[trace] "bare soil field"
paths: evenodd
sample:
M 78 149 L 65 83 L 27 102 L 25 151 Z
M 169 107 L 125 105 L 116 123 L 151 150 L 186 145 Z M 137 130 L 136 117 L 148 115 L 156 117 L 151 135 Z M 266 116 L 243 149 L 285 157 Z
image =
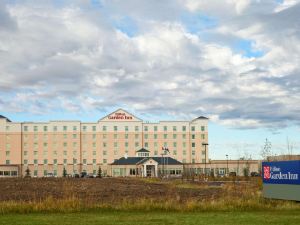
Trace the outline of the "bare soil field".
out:
M 7 201 L 20 201 L 24 202 L 37 201 L 41 201 L 50 197 L 56 199 L 75 198 L 88 203 L 98 203 L 103 204 L 107 203 L 111 204 L 123 201 L 135 201 L 141 199 L 151 199 L 163 201 L 166 200 L 173 199 L 178 202 L 199 201 L 217 199 L 221 198 L 224 194 L 224 189 L 222 186 L 218 187 L 209 187 L 208 185 L 192 183 L 181 183 L 181 181 L 163 181 L 147 179 L 123 178 L 104 178 L 100 179 L 82 178 L 29 178 L 24 179 L 18 178 L 7 178 L 5 179 L 0 179 L 0 202 Z M 240 190 L 235 190 L 236 195 Z M 244 187 L 238 187 L 241 191 Z

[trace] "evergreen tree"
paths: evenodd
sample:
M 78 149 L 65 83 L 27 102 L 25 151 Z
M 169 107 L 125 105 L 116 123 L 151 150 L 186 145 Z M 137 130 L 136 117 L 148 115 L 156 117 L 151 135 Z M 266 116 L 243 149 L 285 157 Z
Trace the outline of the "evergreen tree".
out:
M 25 171 L 26 175 L 25 173 L 25 177 L 31 177 L 30 172 L 30 170 L 27 166 L 27 169 Z
M 100 178 L 102 178 L 102 171 L 101 166 L 99 166 L 98 171 L 97 177 Z
M 63 169 L 63 177 L 66 177 L 67 175 L 67 171 L 65 167 Z

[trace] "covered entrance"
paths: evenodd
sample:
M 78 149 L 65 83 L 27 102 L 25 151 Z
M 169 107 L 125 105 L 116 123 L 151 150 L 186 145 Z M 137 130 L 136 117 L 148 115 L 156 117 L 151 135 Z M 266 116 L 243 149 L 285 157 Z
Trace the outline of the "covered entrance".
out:
M 149 177 L 155 177 L 155 166 L 153 165 L 146 165 L 146 176 Z

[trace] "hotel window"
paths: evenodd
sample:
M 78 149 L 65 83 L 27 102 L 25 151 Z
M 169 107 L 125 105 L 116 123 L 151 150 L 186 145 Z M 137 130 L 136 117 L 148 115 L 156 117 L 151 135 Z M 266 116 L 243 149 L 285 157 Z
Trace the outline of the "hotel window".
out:
M 195 163 L 195 159 L 192 159 L 192 163 Z
M 205 163 L 205 159 L 202 159 L 202 163 Z
M 176 148 L 177 147 L 177 143 L 175 142 L 173 142 L 173 147 Z
M 145 134 L 144 137 L 146 139 L 148 139 L 148 134 Z
M 87 128 L 86 126 L 83 126 L 83 131 L 86 132 Z
M 148 148 L 148 142 L 145 142 L 145 148 Z
M 34 132 L 37 132 L 38 131 L 38 127 L 36 126 L 34 126 Z
M 93 134 L 92 137 L 94 139 L 96 139 L 96 134 Z
M 116 142 L 114 142 L 114 146 L 115 148 L 118 147 L 118 143 Z
M 93 156 L 97 155 L 96 154 L 96 151 L 93 151 Z
M 103 155 L 107 155 L 107 151 L 103 151 Z
M 135 142 L 135 147 L 139 147 L 139 142 Z
M 67 147 L 67 143 L 65 141 L 63 144 L 63 147 Z
M 166 134 L 164 134 L 164 139 L 167 139 L 168 137 L 168 135 Z
M 157 131 L 158 129 L 158 127 L 156 126 L 154 126 L 154 131 Z
M 34 175 L 35 177 L 38 176 L 38 170 L 34 170 Z
M 201 134 L 201 138 L 204 139 L 205 139 L 205 134 Z
M 186 163 L 186 159 L 183 159 L 182 162 L 185 163 Z
M 53 155 L 56 156 L 57 156 L 57 151 L 53 151 Z
M 182 134 L 182 138 L 185 139 L 186 139 L 186 134 Z
M 67 126 L 63 126 L 63 131 L 67 131 Z
M 57 159 L 54 159 L 53 162 L 54 165 L 58 164 L 57 163 Z
M 96 164 L 96 159 L 93 159 L 93 164 Z
M 37 165 L 38 164 L 38 160 L 36 159 L 34 159 L 34 164 Z
M 173 139 L 176 139 L 177 138 L 177 134 L 173 134 Z
M 157 142 L 154 142 L 154 147 L 157 148 L 158 144 Z
M 195 134 L 192 134 L 192 139 L 195 139 Z
M 34 151 L 34 156 L 37 156 L 38 155 L 38 151 Z
M 186 147 L 186 142 L 181 143 L 183 144 L 183 147 Z
M 126 148 L 130 145 L 129 144 L 128 142 L 125 142 L 125 146 Z
M 96 131 L 96 126 L 93 126 L 92 129 L 94 131 Z
M 76 148 L 77 146 L 77 142 L 73 142 L 73 147 Z
M 43 127 L 44 132 L 47 132 L 48 131 L 48 127 L 46 126 Z
M 195 131 L 195 126 L 192 126 L 191 129 L 191 131 Z
M 10 155 L 10 151 L 6 151 L 6 156 L 9 156 Z
M 182 131 L 186 131 L 186 126 L 182 126 Z
M 73 158 L 73 164 L 77 164 L 77 159 Z
M 73 134 L 73 139 L 76 139 L 77 138 L 77 134 Z
M 205 126 L 201 126 L 201 131 L 205 131 Z
M 118 131 L 118 127 L 116 126 L 114 126 L 114 131 Z
M 45 143 L 43 144 L 45 149 L 46 147 L 47 149 L 48 144 L 49 143 Z
M 28 132 L 26 131 L 28 131 L 28 126 L 24 126 L 24 131 Z
M 193 141 L 192 143 L 192 147 L 195 147 L 195 143 Z
M 114 150 L 114 155 L 118 155 L 118 150 Z
M 139 134 L 135 134 L 135 139 L 138 139 L 139 138 Z
M 54 132 L 58 131 L 57 130 L 57 126 L 54 126 L 53 129 Z
M 183 150 L 183 155 L 186 155 L 186 150 Z
M 148 126 L 145 126 L 144 129 L 144 131 L 148 131 Z
M 86 165 L 87 163 L 87 159 L 83 159 L 83 164 Z
M 103 147 L 106 147 L 107 146 L 106 142 L 103 142 Z
M 173 131 L 177 131 L 177 127 L 175 126 L 173 126 Z
M 127 134 L 125 134 L 125 139 L 128 139 L 129 135 Z
M 205 151 L 202 151 L 202 155 L 205 155 Z
M 26 165 L 28 164 L 28 160 L 26 158 L 24 161 L 25 166 Z
M 103 126 L 102 129 L 102 131 L 107 131 L 107 127 L 105 126 Z
M 25 143 L 23 145 L 26 150 L 28 146 L 28 145 L 29 144 Z
M 158 135 L 157 137 L 157 134 L 154 134 L 154 139 L 157 139 Z
M 67 164 L 67 159 L 64 159 L 63 162 L 65 164 Z
M 116 134 L 114 134 L 114 139 L 117 139 L 118 137 L 118 135 Z
M 154 152 L 154 155 L 158 155 L 158 151 L 156 149 Z
M 27 156 L 28 155 L 28 151 L 24 151 L 24 156 Z
M 177 155 L 177 151 L 175 149 L 173 152 L 173 155 Z
M 167 142 L 164 142 L 164 146 L 162 146 L 166 148 L 167 146 Z
M 164 131 L 167 131 L 167 126 L 164 126 Z
M 106 164 L 107 163 L 107 159 L 103 159 L 103 163 Z
M 135 131 L 139 131 L 139 127 L 137 126 L 135 126 Z
M 192 153 L 193 157 L 195 155 L 195 151 L 193 149 Z
M 48 174 L 47 170 L 44 170 L 43 172 L 44 176 L 47 176 L 47 172 Z
M 125 126 L 125 130 L 126 132 L 129 131 L 128 126 Z
M 75 126 L 73 126 L 73 131 L 77 131 L 77 127 Z
M 46 159 L 44 159 L 44 165 L 47 165 L 48 164 L 48 160 Z
M 94 149 L 96 147 L 96 143 L 94 141 L 93 146 Z
M 67 139 L 67 134 L 63 134 L 63 138 L 66 139 Z
M 63 151 L 63 155 L 66 156 L 67 156 L 67 151 Z

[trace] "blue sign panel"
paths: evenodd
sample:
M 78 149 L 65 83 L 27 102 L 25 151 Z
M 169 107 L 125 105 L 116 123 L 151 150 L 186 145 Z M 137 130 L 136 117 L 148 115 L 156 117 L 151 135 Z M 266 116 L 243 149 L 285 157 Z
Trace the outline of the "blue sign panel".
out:
M 262 165 L 263 178 L 263 182 L 267 184 L 296 184 L 300 185 L 300 160 L 296 160 L 298 161 L 285 161 L 267 162 L 263 162 Z

